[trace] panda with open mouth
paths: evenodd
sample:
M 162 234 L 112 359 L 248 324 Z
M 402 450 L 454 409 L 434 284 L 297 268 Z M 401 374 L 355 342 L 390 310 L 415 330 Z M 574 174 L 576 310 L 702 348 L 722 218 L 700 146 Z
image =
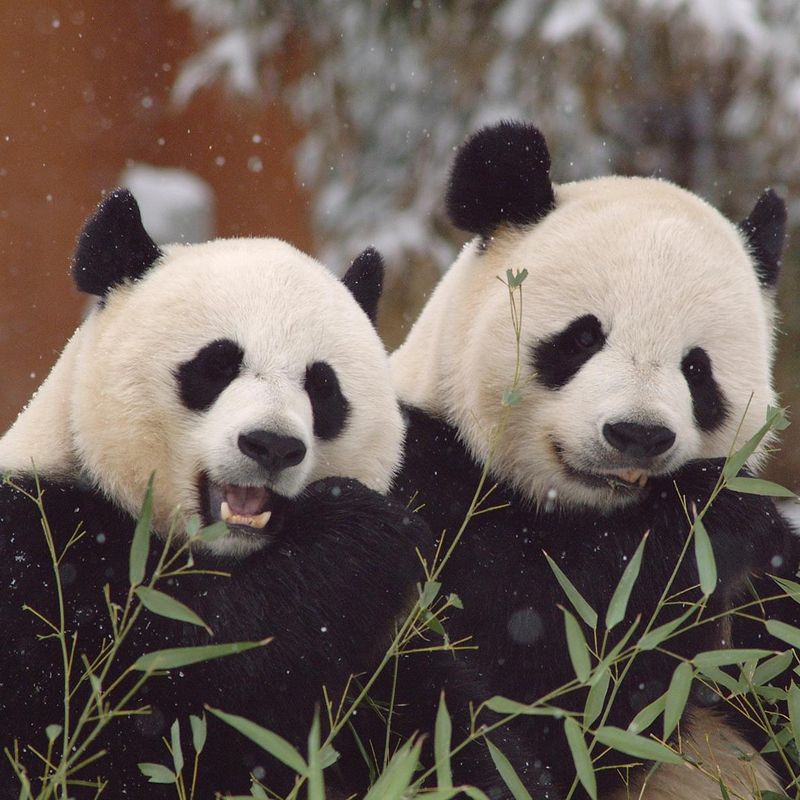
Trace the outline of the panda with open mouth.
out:
M 451 636 L 472 636 L 478 663 L 494 692 L 530 703 L 574 681 L 561 607 L 569 602 L 544 555 L 545 551 L 602 616 L 627 565 L 646 533 L 642 567 L 622 623 L 609 635 L 609 648 L 640 618 L 639 633 L 655 611 L 690 532 L 687 517 L 703 508 L 719 479 L 723 457 L 757 433 L 774 398 L 772 375 L 775 299 L 786 217 L 784 203 L 773 191 L 765 190 L 744 222 L 735 226 L 700 198 L 664 180 L 611 176 L 559 185 L 550 182 L 550 156 L 542 133 L 525 122 L 505 122 L 479 130 L 456 153 L 445 202 L 452 223 L 472 236 L 431 295 L 405 341 L 391 357 L 393 378 L 409 421 L 405 460 L 393 494 L 417 507 L 446 548 L 470 507 L 484 467 L 489 469 L 481 513 L 470 520 L 442 575 L 443 587 L 460 595 L 465 610 L 451 618 Z M 650 764 L 611 749 L 595 763 L 599 797 L 717 799 L 722 777 L 731 791 L 749 797 L 758 789 L 780 790 L 778 778 L 722 708 L 707 708 L 695 697 L 682 720 L 682 751 L 700 767 Z M 708 602 L 707 615 L 721 614 L 745 597 L 745 583 L 782 564 L 789 575 L 798 567 L 797 542 L 769 499 L 723 491 L 705 519 L 716 560 L 718 583 Z M 640 710 L 665 692 L 680 659 L 731 644 L 730 622 L 696 626 L 661 650 L 644 652 L 632 662 L 605 723 L 625 729 Z M 566 797 L 576 773 L 562 722 L 544 715 L 519 720 L 533 754 L 529 790 L 536 799 Z M 690 549 L 671 587 L 680 599 L 663 609 L 656 625 L 676 618 L 687 599 L 699 599 L 697 566 Z M 552 701 L 581 717 L 587 694 L 582 690 Z M 749 470 L 758 469 L 773 438 L 768 436 L 748 460 Z M 513 312 L 508 287 L 523 276 Z M 582 628 L 589 644 L 604 633 Z
M 385 495 L 400 459 L 405 426 L 390 381 L 388 360 L 373 325 L 383 277 L 381 257 L 369 248 L 356 259 L 341 281 L 317 262 L 277 239 L 236 239 L 158 248 L 146 233 L 133 195 L 120 189 L 105 198 L 80 233 L 72 268 L 77 288 L 99 298 L 35 396 L 0 442 L 0 470 L 13 481 L 0 489 L 0 557 L 4 590 L 0 611 L 4 642 L 0 658 L 0 746 L 14 752 L 35 784 L 51 736 L 55 764 L 64 746 L 70 762 L 69 796 L 95 798 L 99 776 L 113 797 L 174 797 L 175 787 L 147 783 L 138 762 L 172 763 L 165 746 L 173 721 L 180 718 L 187 766 L 193 754 L 188 715 L 201 715 L 205 704 L 248 719 L 284 737 L 304 755 L 316 708 L 327 730 L 326 696 L 334 704 L 380 661 L 424 578 L 419 555 L 431 539 L 421 518 Z M 111 646 L 114 614 L 127 604 L 131 539 L 152 474 L 152 539 L 145 577 L 152 574 L 166 542 L 179 547 L 199 524 L 227 523 L 223 536 L 192 539 L 189 569 L 176 569 L 156 587 L 197 613 L 209 629 L 145 611 L 119 650 L 107 684 L 134 679 L 126 667 L 142 655 L 167 648 L 272 639 L 264 647 L 154 675 L 85 751 L 76 748 L 94 729 L 93 715 L 79 723 L 81 708 L 101 701 L 108 710 L 119 693 L 92 699 L 105 685 L 79 676 Z M 210 715 L 207 742 L 200 760 L 195 797 L 249 792 L 251 774 L 282 794 L 291 790 L 295 772 Z M 367 768 L 360 754 L 337 740 L 341 758 L 326 771 L 329 783 L 346 793 L 367 788 Z M 430 703 L 407 706 L 408 732 L 430 729 L 441 689 L 453 675 L 446 657 L 440 677 L 429 676 Z M 49 624 L 60 615 L 52 559 L 56 554 L 67 638 L 73 642 L 69 715 L 64 708 L 65 677 L 61 650 Z M 481 763 L 486 785 L 503 785 L 484 750 L 465 759 L 467 779 L 479 780 L 473 766 Z M 20 797 L 20 782 L 5 757 L 0 772 L 0 797 Z M 42 488 L 53 553 L 36 507 L 22 492 L 35 495 Z M 368 743 L 361 723 L 377 716 L 365 710 L 352 719 Z M 382 723 L 375 733 L 382 749 L 387 734 Z M 84 733 L 66 744 L 77 725 Z M 410 681 L 417 697 L 422 679 Z

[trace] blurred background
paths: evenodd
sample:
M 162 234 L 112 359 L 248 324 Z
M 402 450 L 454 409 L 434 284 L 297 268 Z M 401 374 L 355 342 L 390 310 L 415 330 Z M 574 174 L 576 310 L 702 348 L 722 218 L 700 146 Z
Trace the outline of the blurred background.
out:
M 800 309 L 795 301 L 800 285 L 800 8 L 798 0 L 425 0 L 388 3 L 365 0 L 180 0 L 40 0 L 0 5 L 0 428 L 5 429 L 48 371 L 85 308 L 68 275 L 69 260 L 77 230 L 104 191 L 124 182 L 135 190 L 151 234 L 161 242 L 238 235 L 276 235 L 314 254 L 339 273 L 366 244 L 375 244 L 385 254 L 390 277 L 379 321 L 388 347 L 400 343 L 431 288 L 462 242 L 443 216 L 443 188 L 453 148 L 474 128 L 504 117 L 528 117 L 543 129 L 553 153 L 553 178 L 560 182 L 614 172 L 664 176 L 698 193 L 736 221 L 746 216 L 759 193 L 770 184 L 789 200 L 790 238 L 779 299 L 782 315 L 776 380 L 785 405 L 800 407 Z M 800 490 L 800 422 L 787 431 L 770 476 Z

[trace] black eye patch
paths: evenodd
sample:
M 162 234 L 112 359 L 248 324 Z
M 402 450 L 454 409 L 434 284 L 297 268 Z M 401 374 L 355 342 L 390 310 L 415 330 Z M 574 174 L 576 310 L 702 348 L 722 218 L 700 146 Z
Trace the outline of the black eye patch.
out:
M 244 354 L 243 350 L 234 342 L 228 339 L 220 339 L 211 342 L 200 349 L 192 359 L 179 365 L 175 372 L 178 384 L 180 399 L 187 408 L 194 411 L 203 411 L 208 409 L 227 386 L 239 375 Z
M 695 347 L 686 354 L 681 363 L 681 369 L 690 391 L 693 405 L 693 412 L 698 425 L 704 431 L 711 431 L 723 424 L 728 412 L 728 405 L 720 388 L 714 378 L 712 364 L 709 356 L 703 348 Z
M 538 380 L 548 389 L 557 389 L 566 385 L 589 359 L 603 348 L 606 338 L 599 319 L 592 315 L 585 315 L 574 320 L 562 331 L 540 342 L 533 348 L 532 363 Z
M 307 368 L 304 385 L 305 390 L 310 398 L 314 420 L 313 429 L 316 437 L 323 440 L 330 440 L 339 435 L 345 426 L 349 413 L 350 405 L 342 393 L 340 385 L 334 370 L 328 363 L 320 361 L 312 364 Z

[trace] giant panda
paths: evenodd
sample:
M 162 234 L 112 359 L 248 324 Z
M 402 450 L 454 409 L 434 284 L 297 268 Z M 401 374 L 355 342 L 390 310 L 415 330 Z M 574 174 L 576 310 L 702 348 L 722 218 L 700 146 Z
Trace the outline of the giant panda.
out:
M 333 704 L 376 666 L 424 576 L 418 554 L 431 539 L 421 519 L 385 495 L 400 458 L 405 427 L 391 385 L 385 352 L 372 325 L 383 279 L 381 257 L 372 249 L 360 254 L 341 281 L 308 256 L 277 239 L 219 240 L 197 245 L 156 246 L 143 228 L 137 203 L 127 190 L 116 190 L 103 200 L 79 236 L 71 270 L 77 287 L 97 300 L 35 396 L 0 442 L 0 470 L 9 477 L 0 490 L 0 561 L 4 590 L 0 613 L 4 641 L 0 661 L 0 745 L 17 755 L 35 789 L 50 725 L 65 726 L 64 681 L 60 647 L 51 627 L 63 615 L 72 667 L 70 728 L 83 724 L 83 743 L 93 726 L 79 721 L 93 682 L 77 678 L 111 638 L 110 610 L 127 605 L 131 538 L 152 476 L 152 543 L 145 576 L 201 525 L 227 522 L 227 533 L 208 542 L 197 537 L 158 588 L 187 605 L 210 630 L 145 611 L 118 654 L 108 683 L 144 653 L 181 646 L 272 640 L 263 647 L 153 676 L 89 747 L 70 756 L 83 767 L 70 774 L 70 797 L 96 797 L 95 780 L 105 778 L 112 797 L 173 797 L 175 786 L 147 785 L 137 763 L 173 764 L 164 744 L 179 717 L 189 771 L 192 761 L 189 715 L 202 716 L 204 704 L 250 719 L 289 740 L 304 755 L 316 707 L 325 731 L 328 717 L 322 687 Z M 194 796 L 249 792 L 250 773 L 281 793 L 290 791 L 294 773 L 211 715 Z M 337 742 L 342 758 L 325 774 L 344 791 L 352 791 L 366 772 L 355 746 Z M 467 764 L 464 775 L 488 787 L 501 782 L 482 747 Z M 428 672 L 434 710 L 441 686 L 473 685 L 469 673 L 457 677 L 442 660 L 442 679 Z M 20 783 L 4 757 L 0 796 L 20 797 Z M 49 526 L 47 539 L 34 498 L 40 496 Z M 422 716 L 408 720 L 413 729 L 426 729 Z M 54 754 L 63 746 L 63 732 L 55 733 Z M 130 673 L 115 696 L 133 685 Z M 65 604 L 59 609 L 56 576 Z
M 639 615 L 649 621 L 685 543 L 692 509 L 703 509 L 720 475 L 722 457 L 757 432 L 774 397 L 771 380 L 775 286 L 778 277 L 786 216 L 782 199 L 767 189 L 743 224 L 735 227 L 700 198 L 664 180 L 613 176 L 554 186 L 549 177 L 550 158 L 543 135 L 529 123 L 505 122 L 475 132 L 456 153 L 445 202 L 453 224 L 474 236 L 438 284 L 404 342 L 391 357 L 393 379 L 409 420 L 405 461 L 393 492 L 419 510 L 448 547 L 471 505 L 483 469 L 488 467 L 486 510 L 470 520 L 442 573 L 443 586 L 461 597 L 465 609 L 451 618 L 451 636 L 473 636 L 479 666 L 493 692 L 531 703 L 573 679 L 560 606 L 569 604 L 544 556 L 545 550 L 602 617 L 623 571 L 647 531 L 643 565 L 623 622 L 609 636 L 612 644 Z M 724 491 L 705 518 L 718 568 L 718 584 L 707 605 L 712 617 L 742 597 L 746 578 L 797 558 L 791 532 L 769 499 Z M 697 701 L 689 705 L 682 724 L 682 752 L 748 798 L 755 787 L 778 790 L 778 780 L 740 731 L 719 711 Z M 719 798 L 720 782 L 697 769 L 664 765 L 655 770 L 597 769 L 600 797 Z M 535 797 L 565 797 L 576 774 L 561 722 L 544 717 L 520 718 L 534 757 L 529 789 Z M 667 652 L 651 651 L 633 661 L 606 723 L 625 728 L 642 707 L 665 692 L 678 661 Z M 700 626 L 669 644 L 668 651 L 686 657 L 730 643 L 728 623 Z M 690 550 L 672 587 L 699 598 L 696 562 Z M 512 326 L 508 279 L 527 271 L 517 298 L 519 337 Z M 586 694 L 573 693 L 555 703 L 581 713 Z M 613 751 L 595 765 L 605 767 L 638 761 Z M 750 469 L 762 464 L 768 440 L 749 458 Z M 673 619 L 684 606 L 668 606 L 656 622 Z

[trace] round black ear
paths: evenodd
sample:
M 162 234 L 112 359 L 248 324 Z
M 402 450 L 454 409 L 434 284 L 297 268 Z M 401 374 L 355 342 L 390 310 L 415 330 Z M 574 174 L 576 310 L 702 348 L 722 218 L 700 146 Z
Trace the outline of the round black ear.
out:
M 384 272 L 384 265 L 382 256 L 375 248 L 368 247 L 356 257 L 343 277 L 342 281 L 374 324 L 376 320 L 378 302 L 382 293 Z
M 114 287 L 128 280 L 135 280 L 142 276 L 162 254 L 144 229 L 138 205 L 132 194 L 126 189 L 116 189 L 105 197 L 85 223 L 79 235 L 72 261 L 72 276 L 80 291 L 103 297 Z
M 770 187 L 761 194 L 749 216 L 739 224 L 739 228 L 745 237 L 755 261 L 755 267 L 759 281 L 764 288 L 773 288 L 777 283 L 781 266 L 781 259 L 786 233 L 787 212 L 784 200 Z
M 451 172 L 446 197 L 446 207 L 452 223 L 463 230 L 489 237 L 500 224 L 524 225 L 536 222 L 555 207 L 553 188 L 549 178 L 550 158 L 545 139 L 540 131 L 528 122 L 504 121 L 496 125 L 481 129 L 467 139 L 457 152 Z

